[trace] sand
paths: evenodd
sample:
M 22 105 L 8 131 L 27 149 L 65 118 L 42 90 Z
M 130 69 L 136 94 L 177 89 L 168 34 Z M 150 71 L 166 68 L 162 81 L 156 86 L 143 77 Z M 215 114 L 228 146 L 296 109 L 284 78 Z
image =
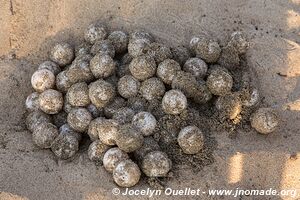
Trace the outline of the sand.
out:
M 249 129 L 240 129 L 233 138 L 228 131 L 214 131 L 210 134 L 215 138 L 217 145 L 213 153 L 214 162 L 195 173 L 191 168 L 183 167 L 176 171 L 176 175 L 167 182 L 167 187 L 182 189 L 186 187 L 199 188 L 203 190 L 219 188 L 233 189 L 237 188 L 250 189 L 297 189 L 300 196 L 300 144 L 300 122 L 300 56 L 299 36 L 300 26 L 300 0 L 256 0 L 242 1 L 238 0 L 216 1 L 206 0 L 202 1 L 192 0 L 186 2 L 169 0 L 156 1 L 150 0 L 145 1 L 131 0 L 126 1 L 50 0 L 41 1 L 17 0 L 0 0 L 0 85 L 2 89 L 0 100 L 0 199 L 126 199 L 130 196 L 114 196 L 111 191 L 115 186 L 111 176 L 101 167 L 88 160 L 87 152 L 82 150 L 72 161 L 58 161 L 49 150 L 40 150 L 32 144 L 31 135 L 25 128 L 24 119 L 25 108 L 24 103 L 26 97 L 32 90 L 30 86 L 30 76 L 40 63 L 47 58 L 49 47 L 58 41 L 65 40 L 77 45 L 82 39 L 83 30 L 92 20 L 101 19 L 111 28 L 128 31 L 138 28 L 144 29 L 166 44 L 187 44 L 192 35 L 197 34 L 209 35 L 220 40 L 222 44 L 234 30 L 242 30 L 250 37 L 251 47 L 246 56 L 251 74 L 257 78 L 257 84 L 263 99 L 263 105 L 277 109 L 282 119 L 281 127 L 275 132 L 267 136 L 260 135 Z M 239 199 L 293 199 L 290 197 L 247 197 L 243 196 Z M 152 199 L 181 199 L 182 197 L 156 196 Z M 147 184 L 142 180 L 134 189 L 148 188 Z M 197 199 L 220 199 L 220 197 L 201 195 Z M 134 199 L 144 199 L 146 196 L 135 196 Z M 191 195 L 184 199 L 195 199 Z M 233 199 L 231 196 L 223 199 Z

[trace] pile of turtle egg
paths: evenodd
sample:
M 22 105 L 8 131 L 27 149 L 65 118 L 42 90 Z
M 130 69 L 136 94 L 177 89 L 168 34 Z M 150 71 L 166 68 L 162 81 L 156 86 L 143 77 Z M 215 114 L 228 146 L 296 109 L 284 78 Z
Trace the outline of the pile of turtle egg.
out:
M 32 86 L 35 91 L 26 98 L 26 106 L 28 113 L 26 120 L 27 129 L 32 132 L 33 142 L 39 147 L 45 149 L 49 148 L 59 159 L 68 159 L 74 156 L 79 149 L 83 135 L 87 134 L 92 142 L 88 150 L 88 156 L 92 161 L 101 162 L 106 170 L 111 173 L 116 184 L 122 187 L 131 187 L 138 183 L 142 174 L 148 177 L 166 177 L 172 168 L 172 162 L 153 137 L 153 133 L 157 130 L 158 116 L 148 111 L 147 106 L 153 102 L 161 102 L 159 108 L 166 115 L 178 115 L 188 108 L 189 102 L 193 102 L 201 106 L 216 97 L 215 106 L 229 119 L 233 120 L 239 115 L 243 106 L 252 106 L 258 103 L 258 93 L 256 89 L 251 90 L 246 98 L 242 99 L 238 92 L 232 92 L 233 78 L 230 71 L 239 64 L 239 56 L 245 53 L 249 45 L 244 35 L 240 32 L 233 33 L 226 47 L 221 48 L 216 41 L 202 37 L 193 37 L 190 42 L 189 49 L 182 46 L 171 48 L 154 40 L 153 36 L 143 31 L 135 31 L 129 34 L 119 31 L 108 32 L 106 26 L 98 22 L 89 26 L 84 33 L 85 42 L 75 48 L 70 44 L 64 42 L 56 44 L 50 51 L 49 60 L 41 63 L 32 76 L 31 81 Z M 177 140 L 180 147 L 185 154 L 196 154 L 204 148 L 204 133 L 196 126 L 191 125 L 183 128 L 178 134 Z M 256 111 L 251 118 L 251 124 L 258 132 L 266 134 L 275 130 L 278 125 L 278 118 L 275 112 L 267 107 Z

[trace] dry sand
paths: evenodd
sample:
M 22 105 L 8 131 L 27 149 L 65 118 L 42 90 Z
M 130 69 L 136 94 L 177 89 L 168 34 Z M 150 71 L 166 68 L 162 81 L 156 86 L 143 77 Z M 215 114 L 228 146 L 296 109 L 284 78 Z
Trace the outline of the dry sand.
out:
M 0 100 L 0 199 L 112 199 L 111 189 L 116 187 L 110 175 L 101 167 L 96 167 L 87 157 L 86 152 L 80 152 L 72 162 L 58 161 L 49 150 L 40 150 L 32 144 L 30 133 L 25 128 L 23 117 L 25 111 L 24 100 L 31 90 L 29 78 L 40 62 L 47 58 L 49 47 L 58 41 L 66 40 L 76 44 L 82 39 L 83 29 L 91 22 L 97 19 L 101 19 L 114 29 L 131 30 L 135 28 L 142 28 L 169 44 L 186 44 L 193 34 L 204 33 L 225 41 L 229 34 L 235 30 L 242 30 L 250 37 L 251 47 L 246 55 L 252 75 L 257 77 L 259 88 L 263 97 L 263 104 L 278 109 L 282 118 L 281 128 L 268 136 L 259 135 L 252 131 L 239 131 L 235 138 L 230 138 L 227 132 L 212 132 L 218 143 L 214 155 L 215 162 L 196 174 L 190 169 L 179 170 L 179 175 L 168 182 L 168 186 L 177 189 L 188 187 L 199 188 L 203 190 L 221 188 L 267 189 L 271 188 L 280 189 L 290 188 L 297 189 L 300 196 L 300 67 L 300 0 L 228 0 L 224 1 L 212 0 L 191 0 L 187 1 L 161 0 L 130 0 L 126 1 L 94 0 L 47 0 L 43 1 L 33 0 L 0 0 L 0 81 L 1 91 Z M 238 199 L 293 199 L 289 197 L 243 197 Z M 220 199 L 220 197 L 211 197 L 205 195 L 198 197 L 184 197 L 188 199 Z M 153 199 L 173 199 L 175 197 L 157 196 Z M 149 187 L 142 182 L 134 188 L 144 188 Z M 120 199 L 132 199 L 127 196 L 116 196 Z M 134 199 L 145 199 L 141 196 Z M 223 199 L 233 199 L 231 196 Z

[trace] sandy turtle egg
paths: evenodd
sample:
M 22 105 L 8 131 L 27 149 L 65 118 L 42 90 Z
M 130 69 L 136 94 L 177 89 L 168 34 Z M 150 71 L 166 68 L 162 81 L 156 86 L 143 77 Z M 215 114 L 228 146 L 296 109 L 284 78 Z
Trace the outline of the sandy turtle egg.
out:
M 165 87 L 163 83 L 159 78 L 153 77 L 142 82 L 140 89 L 140 93 L 144 98 L 148 100 L 148 101 L 157 99 L 161 99 L 165 92 Z
M 195 36 L 193 37 L 192 37 L 190 41 L 189 46 L 190 49 L 193 54 L 196 54 L 196 51 L 197 45 L 201 39 L 199 38 L 201 37 Z
M 149 153 L 154 151 L 158 151 L 160 150 L 160 146 L 159 145 L 154 139 L 152 136 L 148 136 L 150 137 L 144 137 L 144 141 L 142 147 L 140 148 L 136 151 L 134 151 L 134 156 L 139 163 L 140 164 L 145 156 Z
M 206 74 L 208 69 L 207 65 L 202 59 L 198 58 L 191 58 L 187 60 L 183 67 L 183 70 L 190 73 L 197 78 L 204 78 Z
M 88 54 L 90 54 L 91 46 L 91 45 L 87 43 L 84 43 L 80 44 L 81 45 L 75 47 L 75 53 L 76 57 Z
M 126 101 L 121 97 L 117 96 L 112 102 L 103 108 L 105 117 L 110 118 L 112 118 L 113 114 L 120 108 L 126 106 Z
M 154 59 L 148 56 L 140 56 L 135 58 L 134 58 L 130 64 L 129 65 L 129 69 L 132 75 L 137 79 L 142 81 L 147 79 L 151 77 L 155 74 L 156 70 L 156 64 Z
M 115 147 L 106 151 L 103 157 L 103 165 L 106 170 L 111 173 L 112 173 L 115 168 L 120 161 L 129 159 L 129 158 L 128 154 L 117 147 Z
M 61 111 L 58 113 L 53 115 L 53 124 L 58 127 L 60 127 L 65 124 L 67 123 L 67 113 L 63 111 Z
M 33 93 L 29 95 L 26 99 L 25 104 L 26 109 L 29 111 L 38 111 L 39 109 L 39 93 L 35 92 L 33 92 Z
M 130 34 L 130 40 L 144 39 L 150 41 L 150 42 L 154 42 L 154 39 L 152 35 L 151 34 L 141 30 L 137 30 L 131 33 Z
M 141 56 L 147 54 L 150 49 L 150 46 L 151 42 L 149 40 L 145 39 L 133 39 L 135 40 L 130 40 L 128 46 L 128 54 L 133 57 L 136 57 Z
M 222 52 L 218 61 L 218 63 L 222 66 L 227 68 L 228 69 L 234 69 L 238 68 L 240 64 L 240 60 L 238 52 L 233 46 L 228 45 L 223 48 L 222 47 Z
M 258 132 L 262 134 L 268 134 L 275 131 L 278 128 L 279 124 L 279 118 L 277 114 L 273 109 L 269 108 L 260 108 L 252 114 L 250 118 L 251 126 Z
M 230 40 L 228 44 L 231 46 L 232 46 L 237 50 L 238 54 L 242 54 L 246 53 L 246 51 L 249 47 L 250 45 L 247 38 L 245 34 L 239 31 L 238 31 L 231 33 L 231 37 Z
M 230 74 L 230 72 L 224 67 L 219 66 L 221 65 L 216 64 L 214 65 L 210 65 L 207 72 L 207 75 L 209 75 L 214 72 L 219 70 L 222 71 L 226 72 L 226 73 Z
M 165 60 L 159 64 L 157 70 L 156 74 L 164 83 L 169 85 L 171 84 L 173 79 L 177 72 L 181 70 L 180 64 L 175 61 L 176 60 L 169 59 L 167 59 Z
M 104 119 L 105 121 L 105 118 L 99 117 L 97 118 L 92 120 L 89 125 L 87 134 L 88 134 L 90 138 L 92 141 L 99 140 L 98 129 L 99 124 L 101 124 Z
M 68 102 L 73 106 L 81 107 L 88 106 L 90 103 L 90 101 L 88 93 L 88 86 L 85 82 L 81 82 L 75 84 L 70 87 L 67 93 L 68 93 L 67 98 L 68 96 Z
M 241 96 L 242 102 L 242 104 L 247 107 L 250 107 L 258 104 L 260 99 L 260 96 L 258 90 L 254 88 L 248 88 L 250 89 L 245 89 L 242 93 L 242 98 Z
M 103 109 L 98 109 L 94 104 L 90 104 L 86 107 L 87 109 L 91 114 L 93 118 L 95 118 L 99 117 L 103 115 Z
M 92 103 L 98 108 L 102 108 L 109 104 L 114 98 L 116 93 L 115 90 L 114 86 L 106 81 L 100 79 L 94 82 L 89 85 L 89 97 Z
M 126 52 L 129 39 L 128 35 L 125 32 L 121 31 L 112 31 L 108 37 L 108 41 L 109 39 L 113 45 L 116 52 L 117 53 L 119 54 L 120 53 Z
M 88 64 L 93 57 L 93 55 L 89 54 L 81 54 L 83 55 L 78 55 L 74 60 L 72 63 L 72 65 L 79 65 L 77 64 L 83 61 L 88 62 Z
M 123 107 L 118 109 L 117 110 L 113 115 L 112 119 L 116 120 L 120 124 L 130 123 L 135 113 L 131 108 L 127 107 Z
M 94 55 L 98 54 L 101 55 L 107 55 L 111 57 L 112 58 L 114 58 L 115 54 L 115 50 L 113 44 L 112 45 L 111 41 L 107 40 L 99 40 L 101 41 L 96 41 L 94 45 L 92 46 L 91 50 L 91 54 Z
M 132 152 L 138 149 L 142 146 L 143 142 L 143 136 L 141 132 L 134 128 L 133 127 L 131 124 L 125 124 L 120 127 L 119 134 L 117 135 L 116 142 L 117 146 L 122 150 L 128 153 Z
M 188 126 L 186 127 L 185 127 L 179 132 L 177 140 L 179 145 L 185 154 L 195 154 L 202 150 L 204 146 L 204 137 L 202 132 L 198 127 L 194 126 Z
M 200 40 L 195 44 L 194 49 L 197 57 L 198 57 L 202 59 L 207 63 L 213 63 L 217 62 L 219 58 L 221 53 L 221 49 L 218 43 L 212 40 L 211 40 L 204 38 L 200 38 Z
M 70 44 L 63 42 L 64 43 L 59 43 L 55 45 L 52 49 L 50 53 L 50 59 L 54 62 L 58 64 L 60 66 L 65 66 L 69 64 L 73 61 L 74 57 L 74 49 Z
M 79 142 L 75 135 L 69 134 L 59 134 L 55 139 L 52 144 L 51 147 L 52 152 L 59 158 L 62 159 L 67 159 L 72 157 L 75 155 L 79 148 Z
M 65 123 L 67 124 L 62 125 L 59 129 L 59 134 L 69 134 L 75 136 L 75 138 L 79 141 L 81 141 L 82 137 L 82 134 L 78 132 L 77 132 L 70 127 L 69 124 Z
M 50 70 L 46 69 L 40 69 L 33 73 L 32 77 L 31 78 L 31 83 L 33 88 L 38 92 L 42 92 L 48 89 L 50 89 L 54 87 L 55 83 L 55 76 Z
M 97 131 L 98 135 L 99 138 L 101 142 L 107 145 L 109 145 L 111 146 L 116 144 L 116 140 L 117 136 L 118 135 L 120 130 L 120 126 L 118 122 L 116 120 L 112 119 L 104 119 L 100 120 L 100 119 L 96 121 L 94 127 L 95 125 L 95 130 Z
M 197 86 L 194 94 L 192 98 L 193 101 L 199 104 L 202 104 L 207 102 L 212 99 L 212 94 L 209 90 L 205 82 L 203 83 L 199 82 Z
M 187 108 L 187 99 L 185 95 L 179 90 L 174 90 L 170 90 L 167 92 L 166 92 L 162 100 L 162 107 L 165 113 L 173 115 L 181 114 L 180 113 Z
M 188 98 L 189 98 L 193 97 L 197 88 L 198 84 L 197 80 L 196 79 L 191 73 L 182 71 L 178 71 L 174 77 L 173 78 L 172 83 L 171 85 L 173 89 L 178 89 L 182 91 L 186 96 Z
M 233 93 L 224 96 L 220 96 L 217 100 L 216 103 L 216 107 L 220 112 L 221 114 L 230 119 L 234 119 L 241 113 L 242 109 L 242 103 L 238 93 Z
M 213 71 L 208 77 L 206 82 L 209 89 L 212 94 L 222 96 L 226 95 L 226 94 L 230 93 L 233 83 L 233 79 L 231 75 L 228 73 L 224 71 L 220 70 L 215 70 L 217 71 Z
M 61 92 L 52 89 L 48 89 L 40 94 L 39 97 L 39 106 L 41 110 L 48 114 L 55 114 L 61 111 L 63 107 L 64 102 L 63 101 L 63 96 Z
M 173 59 L 181 65 L 183 65 L 190 57 L 190 53 L 188 49 L 183 46 L 176 46 L 178 47 L 171 48 L 172 56 L 173 54 Z
M 70 112 L 67 117 L 68 125 L 69 123 L 70 127 L 76 131 L 81 132 L 85 132 L 88 128 L 89 125 L 92 119 L 92 117 L 89 111 L 85 108 L 73 108 Z
M 26 118 L 26 125 L 29 131 L 33 132 L 36 128 L 38 126 L 43 123 L 51 123 L 51 121 L 52 121 L 50 116 L 41 111 L 32 111 L 34 112 L 30 112 Z
M 140 170 L 136 163 L 128 159 L 129 160 L 125 160 L 121 161 L 118 163 L 113 171 L 113 179 L 116 184 L 121 187 L 127 187 L 125 188 L 131 187 L 135 185 L 139 182 L 141 174 Z
M 172 163 L 170 159 L 168 157 L 166 153 L 159 151 L 155 151 L 148 153 L 143 159 L 141 167 L 142 171 L 149 177 L 163 177 L 167 176 L 168 172 L 170 171 L 172 167 Z
M 134 127 L 141 132 L 144 136 L 148 136 L 153 134 L 157 124 L 156 118 L 150 113 L 148 112 L 140 112 L 133 116 L 132 123 L 133 127 Z
M 32 135 L 33 139 L 33 141 L 38 147 L 43 148 L 50 148 L 54 140 L 58 135 L 58 130 L 56 126 L 50 123 L 40 123 L 35 129 Z
M 189 79 L 184 80 L 183 78 L 182 82 L 177 82 L 177 85 L 174 87 L 174 84 L 172 85 L 174 88 L 177 88 L 182 90 L 185 95 L 196 103 L 201 104 L 203 104 L 207 102 L 212 98 L 212 94 L 211 93 L 206 85 L 206 83 L 204 80 L 200 79 L 197 80 L 193 79 L 187 80 Z
M 140 82 L 137 79 L 130 75 L 126 75 L 119 79 L 118 84 L 118 91 L 121 96 L 125 98 L 128 98 L 136 96 L 138 94 L 140 86 Z
M 42 69 L 46 69 L 52 72 L 55 76 L 61 72 L 61 70 L 59 66 L 55 63 L 51 61 L 46 61 L 42 63 L 41 63 L 38 68 L 38 70 Z
M 95 79 L 95 78 L 89 68 L 89 63 L 84 61 L 80 63 L 78 64 L 80 65 L 74 65 L 73 66 L 74 62 L 73 63 L 67 71 L 64 72 L 66 72 L 65 77 L 68 79 L 65 79 L 66 83 L 67 83 L 65 88 L 67 92 L 70 88 L 70 87 L 77 83 L 82 83 L 84 82 L 89 83 Z
M 104 40 L 107 36 L 107 30 L 106 26 L 99 22 L 95 22 L 95 23 L 89 25 L 86 29 L 84 33 L 84 38 L 88 43 L 93 44 L 97 41 L 100 40 Z
M 205 103 L 208 101 L 212 98 L 212 94 L 211 93 L 208 89 L 204 81 L 202 82 L 201 83 L 201 79 L 197 81 L 196 79 L 191 73 L 182 71 L 178 71 L 176 75 L 174 77 L 172 81 L 172 88 L 181 90 L 187 98 L 191 98 L 194 102 L 201 104 Z
M 92 58 L 92 56 L 88 54 L 84 55 L 82 55 L 77 57 L 70 66 L 68 70 L 66 71 L 66 75 L 70 81 L 70 82 L 74 83 L 81 82 L 92 82 L 90 81 L 94 80 L 94 76 L 90 68 L 90 61 Z
M 105 153 L 110 147 L 104 144 L 99 140 L 94 140 L 96 141 L 93 141 L 90 145 L 88 149 L 88 156 L 91 161 L 100 162 L 104 161 L 103 160 L 104 155 Z
M 64 93 L 68 92 L 67 91 L 72 85 L 73 84 L 67 75 L 67 71 L 63 71 L 59 73 L 56 77 L 56 88 L 60 91 Z
M 150 50 L 148 51 L 148 55 L 149 55 L 155 59 L 156 63 L 159 63 L 167 59 L 173 58 L 172 57 L 172 53 L 170 49 L 170 48 L 165 45 L 164 45 L 160 43 L 154 42 L 150 44 Z

